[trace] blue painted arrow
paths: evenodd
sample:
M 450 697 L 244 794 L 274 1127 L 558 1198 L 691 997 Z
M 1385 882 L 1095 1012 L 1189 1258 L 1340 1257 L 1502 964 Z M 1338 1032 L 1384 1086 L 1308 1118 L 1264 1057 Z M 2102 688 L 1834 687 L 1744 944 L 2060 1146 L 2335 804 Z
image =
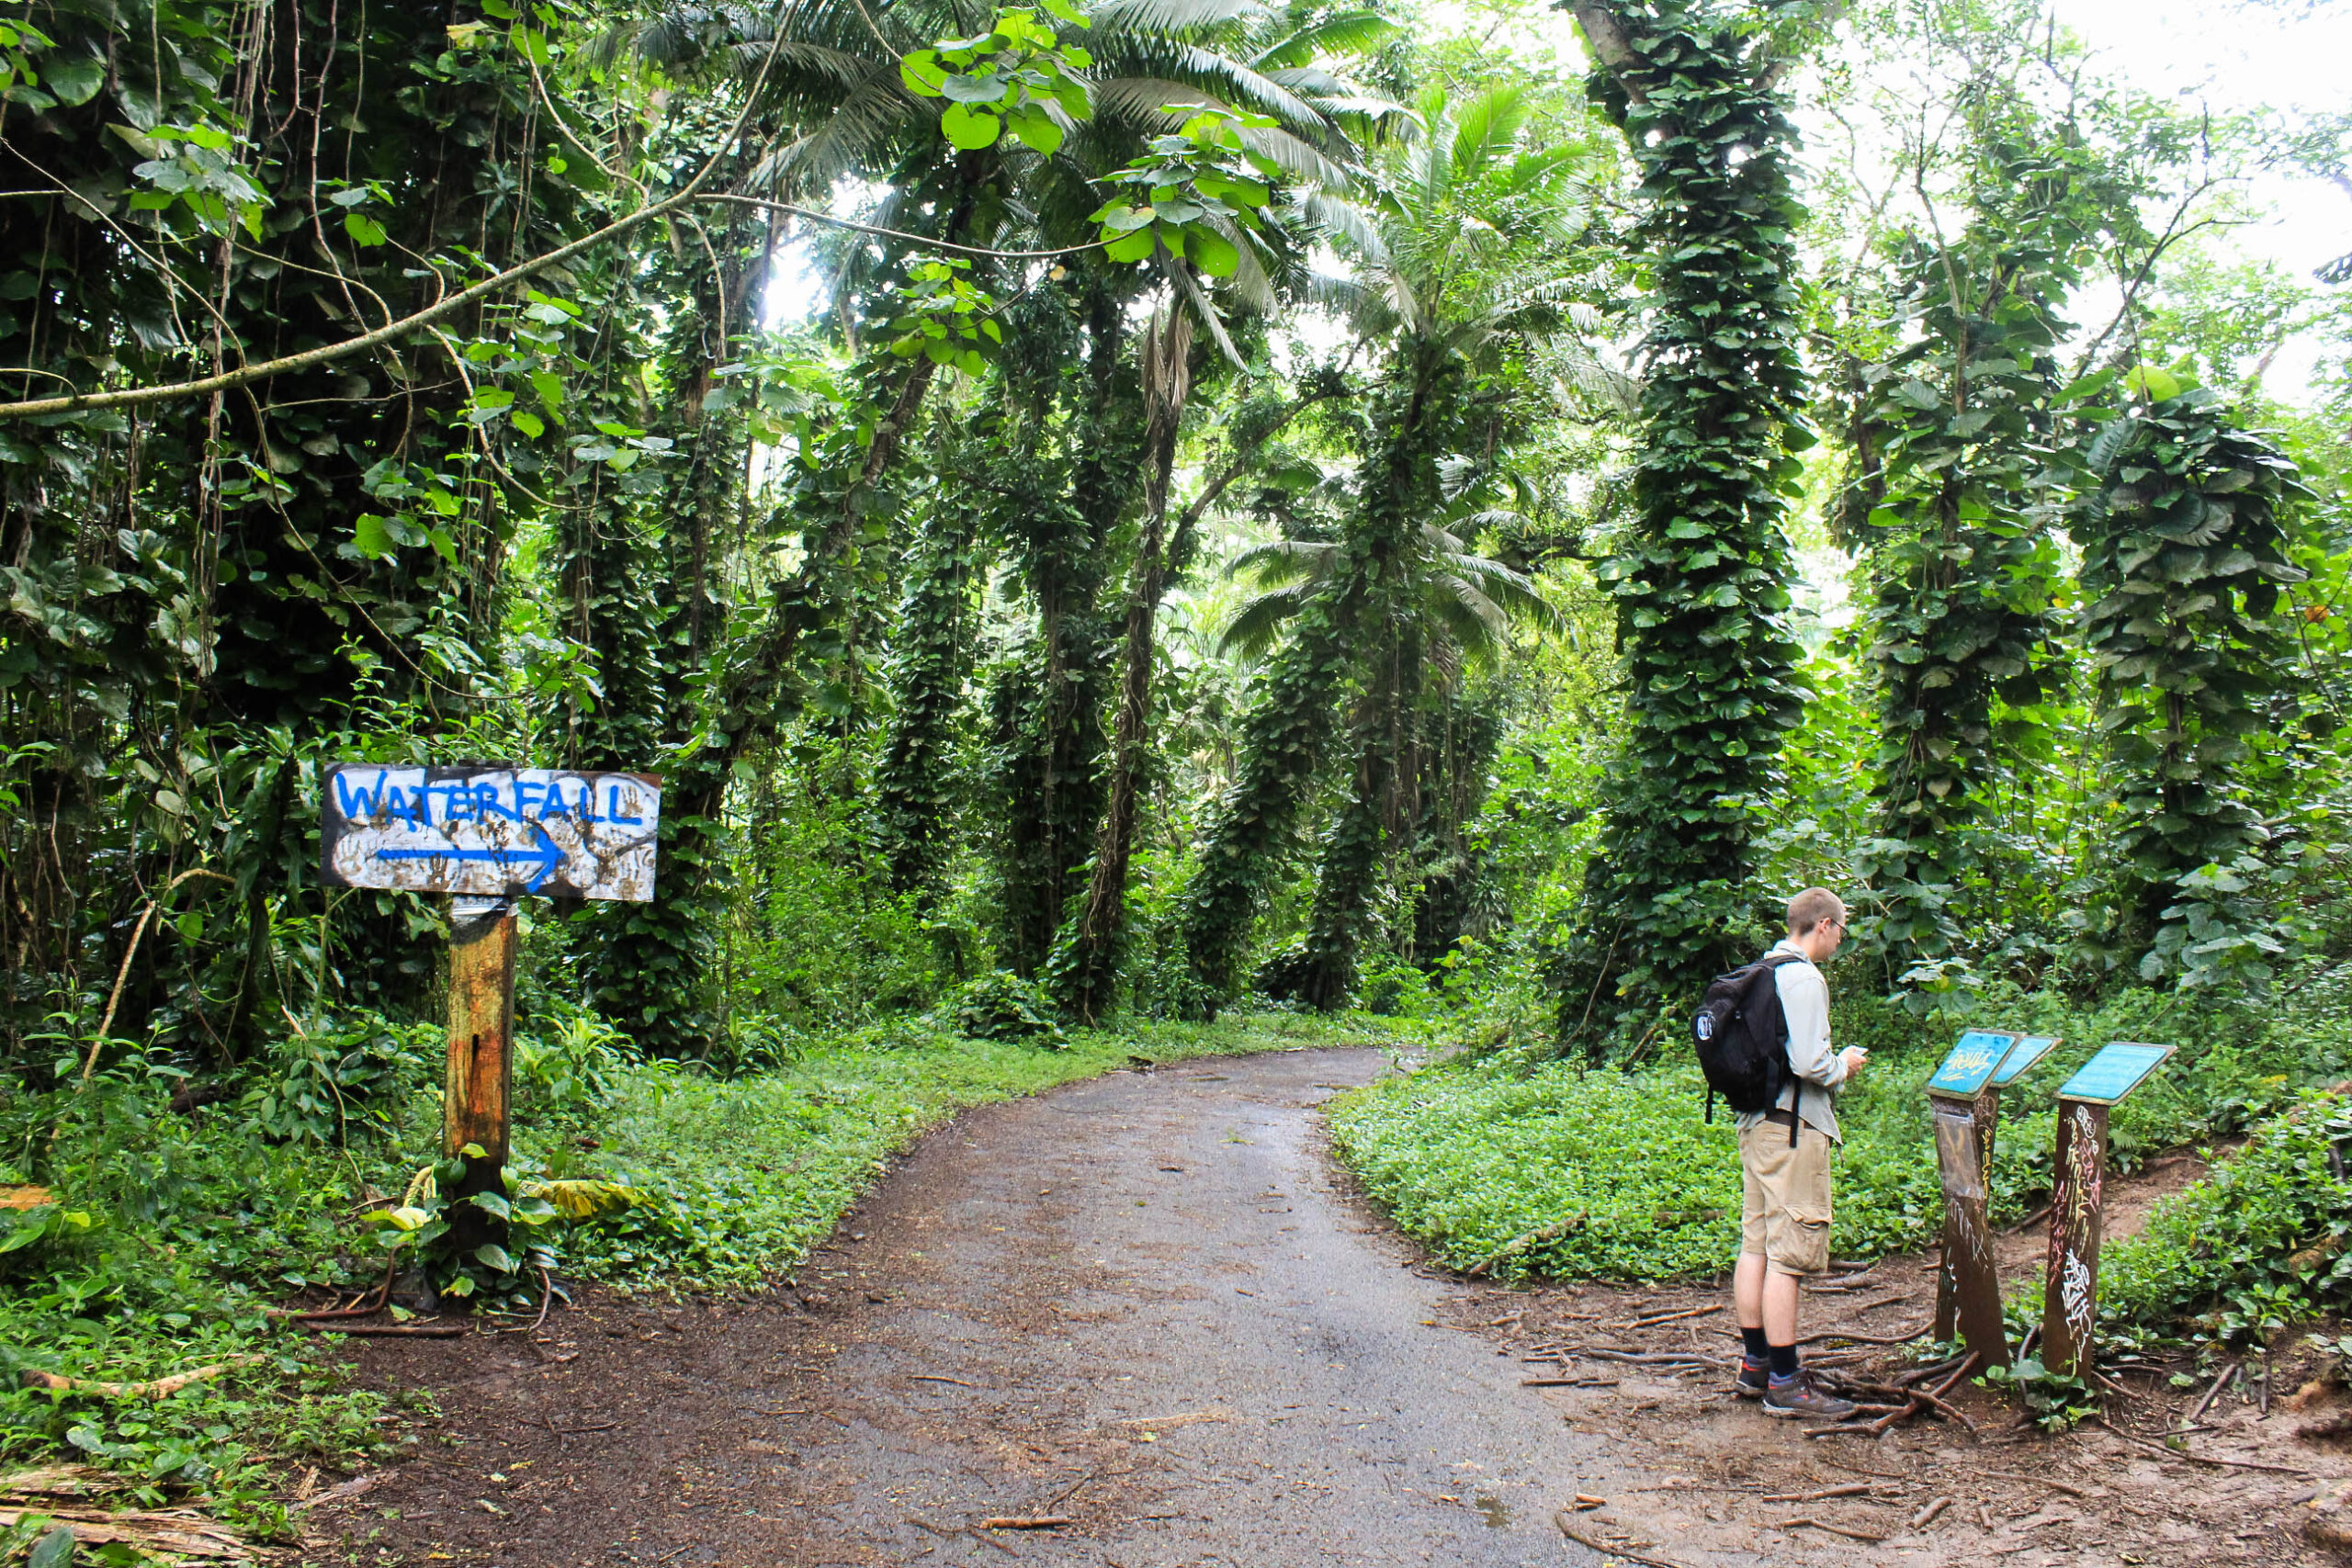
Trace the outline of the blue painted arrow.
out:
M 460 850 L 453 848 L 424 849 L 379 849 L 375 858 L 387 861 L 436 859 L 485 861 L 507 866 L 537 866 L 537 870 L 526 884 L 526 890 L 535 892 L 563 863 L 566 855 L 537 822 L 527 823 L 539 840 L 537 847 L 523 850 Z

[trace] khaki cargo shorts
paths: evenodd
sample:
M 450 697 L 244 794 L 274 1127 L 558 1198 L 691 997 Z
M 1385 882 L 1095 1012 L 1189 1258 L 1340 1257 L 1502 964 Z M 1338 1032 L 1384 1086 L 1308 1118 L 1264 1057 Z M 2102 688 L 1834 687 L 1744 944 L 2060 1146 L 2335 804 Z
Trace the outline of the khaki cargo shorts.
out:
M 1738 1137 L 1743 1174 L 1742 1254 L 1764 1256 L 1770 1270 L 1801 1278 L 1826 1272 L 1828 1262 L 1828 1237 L 1832 1214 L 1829 1138 L 1810 1124 L 1803 1126 L 1792 1148 L 1786 1125 L 1768 1121 L 1742 1132 Z

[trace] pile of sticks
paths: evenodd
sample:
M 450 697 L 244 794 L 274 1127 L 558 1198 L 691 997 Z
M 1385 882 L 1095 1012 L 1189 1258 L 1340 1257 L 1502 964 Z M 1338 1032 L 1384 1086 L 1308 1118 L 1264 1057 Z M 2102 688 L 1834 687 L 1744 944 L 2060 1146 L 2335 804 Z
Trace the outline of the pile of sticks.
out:
M 1951 1360 L 1899 1372 L 1881 1382 L 1834 1371 L 1819 1372 L 1818 1381 L 1828 1390 L 1857 1404 L 1855 1416 L 1845 1421 L 1807 1429 L 1809 1438 L 1848 1434 L 1877 1435 L 1895 1424 L 1927 1411 L 1955 1420 L 1973 1437 L 1977 1428 L 1968 1416 L 1943 1398 L 1977 1365 L 1977 1354 L 1972 1352 Z

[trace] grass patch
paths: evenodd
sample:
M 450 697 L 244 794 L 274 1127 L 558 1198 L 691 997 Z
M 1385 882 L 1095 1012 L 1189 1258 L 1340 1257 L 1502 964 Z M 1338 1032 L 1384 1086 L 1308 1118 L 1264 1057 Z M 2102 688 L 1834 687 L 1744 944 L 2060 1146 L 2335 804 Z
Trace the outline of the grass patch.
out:
M 284 1515 L 269 1495 L 288 1463 L 356 1464 L 406 1425 L 384 1397 L 355 1388 L 307 1333 L 266 1317 L 263 1307 L 311 1285 L 370 1285 L 382 1275 L 382 1253 L 352 1216 L 368 1198 L 397 1193 L 438 1145 L 438 1032 L 369 1021 L 366 1061 L 352 1068 L 292 1049 L 242 1101 L 183 1114 L 169 1108 L 175 1077 L 102 1074 L 87 1090 L 0 1097 L 0 1184 L 39 1182 L 51 1201 L 0 1215 L 0 1465 L 70 1458 L 114 1471 L 151 1500 L 191 1495 L 262 1537 L 284 1533 Z M 1272 1015 L 1071 1033 L 1065 1048 L 967 1038 L 910 1021 L 804 1043 L 768 1070 L 724 1080 L 673 1065 L 627 1061 L 577 1018 L 518 1045 L 516 1171 L 622 1179 L 647 1193 L 640 1205 L 559 1232 L 563 1275 L 635 1288 L 745 1288 L 799 1259 L 882 1170 L 889 1156 L 966 1107 L 1037 1092 L 1125 1066 L 1131 1054 L 1161 1060 L 1340 1043 L 1340 1027 L 1312 1018 Z M 153 1402 L 18 1387 L 24 1370 L 125 1383 L 221 1361 L 237 1362 L 227 1373 Z M 365 1070 L 367 1094 L 343 1102 L 304 1086 Z M 305 1118 L 347 1135 L 347 1148 L 307 1136 L 269 1135 Z

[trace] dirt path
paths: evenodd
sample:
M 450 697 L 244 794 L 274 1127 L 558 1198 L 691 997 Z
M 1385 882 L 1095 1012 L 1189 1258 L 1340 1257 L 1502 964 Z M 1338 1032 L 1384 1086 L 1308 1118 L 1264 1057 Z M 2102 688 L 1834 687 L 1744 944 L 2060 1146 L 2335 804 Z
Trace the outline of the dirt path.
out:
M 444 1428 L 421 1459 L 319 1526 L 346 1533 L 361 1556 L 468 1564 L 998 1562 L 1007 1556 L 1070 1564 L 1555 1564 L 1565 1560 L 1551 1506 L 1597 1483 L 1605 1448 L 1521 1387 L 1519 1362 L 1476 1337 L 1430 1325 L 1444 1292 L 1338 1191 L 1317 1142 L 1316 1104 L 1385 1067 L 1374 1051 L 1315 1051 L 1215 1061 L 1109 1077 L 974 1112 L 922 1144 L 778 1300 L 720 1311 L 605 1303 L 563 1320 L 559 1339 L 369 1346 L 360 1355 L 438 1387 Z M 979 1519 L 1047 1513 L 1071 1517 L 1070 1528 L 975 1539 Z
M 539 1336 L 361 1346 L 368 1376 L 435 1390 L 443 1416 L 417 1460 L 314 1518 L 311 1560 L 513 1568 L 598 1563 L 784 1565 L 1035 1562 L 1130 1568 L 1559 1564 L 1601 1561 L 1564 1539 L 1552 1515 L 1581 1493 L 1611 1500 L 1573 1520 L 1593 1539 L 1685 1562 L 2293 1561 L 2270 1517 L 2246 1523 L 2264 1541 L 2142 1527 L 2103 1542 L 2086 1496 L 2022 1492 L 2029 1512 L 1931 1541 L 1911 1536 L 1874 1547 L 1810 1530 L 1785 1532 L 1745 1501 L 1876 1473 L 1951 1491 L 1957 1465 L 2039 1469 L 2030 1451 L 1965 1456 L 1925 1433 L 1829 1450 L 1723 1399 L 1713 1382 L 1623 1376 L 1615 1389 L 1525 1388 L 1520 1355 L 1544 1315 L 1621 1310 L 1562 1294 L 1460 1288 L 1430 1276 L 1344 1191 L 1320 1147 L 1316 1105 L 1385 1067 L 1374 1051 L 1312 1051 L 1207 1061 L 1109 1077 L 970 1113 L 917 1147 L 785 1292 L 722 1307 L 594 1299 Z M 2141 1508 L 2186 1481 L 2230 1515 L 2267 1486 L 2122 1460 Z M 1808 1510 L 1829 1523 L 1882 1531 L 1917 1500 L 1889 1481 L 1890 1501 L 1841 1500 Z M 1070 1521 L 1052 1530 L 979 1530 L 983 1518 L 1044 1515 Z M 2048 1533 L 2051 1504 L 2082 1523 Z

